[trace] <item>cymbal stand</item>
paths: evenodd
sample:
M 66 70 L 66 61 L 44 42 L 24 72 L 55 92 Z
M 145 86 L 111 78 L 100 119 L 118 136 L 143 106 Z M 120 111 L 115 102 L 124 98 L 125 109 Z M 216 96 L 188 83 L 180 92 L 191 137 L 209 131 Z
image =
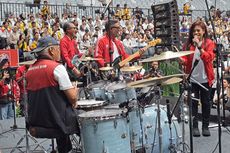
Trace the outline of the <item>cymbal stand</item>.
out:
M 156 101 L 157 105 L 157 116 L 158 122 L 157 120 L 158 129 L 159 145 L 159 153 L 163 153 L 162 140 L 162 135 L 161 120 L 161 113 L 160 104 L 161 94 L 161 90 L 159 85 L 158 85 L 153 88 L 154 95 L 155 93 L 155 97 L 154 97 Z
M 172 128 L 171 126 L 172 122 L 172 116 L 170 110 L 170 106 L 169 99 L 166 99 L 167 111 L 168 125 L 169 123 L 170 137 L 169 139 L 170 143 L 168 148 L 170 152 L 171 153 L 177 153 L 175 144 L 173 144 Z
M 86 75 L 87 81 L 87 85 L 91 83 L 92 81 L 92 76 L 90 66 L 91 66 L 91 62 L 89 61 L 87 61 L 86 64 L 85 63 L 87 70 L 88 68 Z

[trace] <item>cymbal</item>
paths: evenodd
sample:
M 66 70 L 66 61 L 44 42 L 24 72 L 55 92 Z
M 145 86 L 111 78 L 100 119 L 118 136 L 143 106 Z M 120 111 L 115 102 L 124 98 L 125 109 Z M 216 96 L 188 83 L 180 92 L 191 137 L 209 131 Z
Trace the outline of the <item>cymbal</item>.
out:
M 19 65 L 31 65 L 35 63 L 36 59 L 34 60 L 27 61 L 21 62 L 20 61 Z
M 84 62 L 88 61 L 92 61 L 103 60 L 102 58 L 97 58 L 87 57 L 83 57 L 85 58 L 81 58 L 80 61 L 86 61 Z
M 183 79 L 178 78 L 183 76 L 186 74 L 174 74 L 172 75 L 157 77 L 150 78 L 136 81 L 128 83 L 127 86 L 130 87 L 144 87 L 156 85 L 160 84 L 161 85 L 167 85 L 179 82 Z M 178 79 L 175 79 L 176 78 Z
M 187 51 L 175 52 L 171 51 L 168 51 L 164 52 L 159 55 L 155 55 L 152 57 L 145 59 L 139 62 L 149 62 L 158 61 L 170 59 L 177 58 L 179 57 L 188 55 L 194 53 L 194 51 Z
M 128 67 L 122 67 L 120 70 L 123 72 L 134 72 L 138 70 L 142 69 L 143 66 L 128 66 L 130 67 L 126 66 Z
M 114 70 L 113 69 L 113 67 L 102 67 L 100 68 L 99 69 L 99 70 L 104 71 Z

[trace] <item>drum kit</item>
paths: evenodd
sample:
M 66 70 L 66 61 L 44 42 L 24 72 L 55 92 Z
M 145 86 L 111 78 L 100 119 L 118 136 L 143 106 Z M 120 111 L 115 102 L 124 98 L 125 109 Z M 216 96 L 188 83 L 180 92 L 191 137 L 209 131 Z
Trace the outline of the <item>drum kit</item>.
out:
M 78 116 L 81 132 L 82 151 L 85 153 L 161 153 L 171 153 L 182 151 L 181 145 L 185 143 L 181 141 L 181 131 L 178 123 L 176 117 L 169 115 L 171 111 L 165 108 L 167 107 L 160 105 L 161 93 L 161 86 L 168 85 L 181 82 L 183 80 L 184 74 L 175 74 L 166 76 L 137 80 L 129 79 L 129 83 L 125 79 L 120 81 L 100 80 L 89 83 L 86 88 L 87 94 L 86 99 L 80 99 L 78 102 L 79 108 L 85 111 L 79 114 Z M 148 62 L 165 60 L 188 55 L 194 53 L 190 51 L 180 52 L 175 52 L 167 51 L 161 55 L 157 55 L 148 59 L 144 59 L 141 63 Z M 154 93 L 154 95 L 149 103 L 145 103 L 138 100 L 138 94 L 136 89 L 141 89 L 149 88 L 146 92 Z M 119 69 L 124 74 L 129 73 L 134 74 L 139 72 L 142 68 L 142 66 L 126 66 Z M 115 68 L 107 66 L 99 68 L 100 71 L 105 72 L 113 71 Z
M 78 100 L 78 109 L 83 110 L 78 116 L 81 133 L 81 138 L 82 152 L 85 153 L 175 153 L 183 150 L 181 146 L 184 142 L 181 142 L 181 131 L 176 118 L 170 114 L 170 110 L 166 109 L 166 106 L 160 105 L 161 93 L 161 86 L 182 82 L 184 74 L 175 74 L 173 75 L 136 80 L 133 78 L 129 78 L 129 83 L 125 79 L 117 81 L 112 81 L 108 79 L 87 82 L 87 86 L 83 87 L 86 94 Z M 168 51 L 141 61 L 141 63 L 166 60 L 188 55 L 194 53 L 190 51 L 180 52 L 174 52 Z M 139 101 L 138 96 L 137 89 L 148 88 L 147 93 L 155 93 L 150 103 L 146 104 Z M 119 70 L 125 74 L 130 73 L 132 77 L 135 73 L 139 73 L 143 67 L 136 65 L 134 66 L 124 66 Z M 89 57 L 85 57 L 81 59 L 73 61 L 75 66 L 79 68 L 80 64 L 78 63 L 89 63 L 85 66 L 91 69 L 90 62 L 102 59 Z M 110 66 L 98 68 L 101 73 L 114 71 L 114 68 Z M 91 74 L 88 75 L 91 79 Z

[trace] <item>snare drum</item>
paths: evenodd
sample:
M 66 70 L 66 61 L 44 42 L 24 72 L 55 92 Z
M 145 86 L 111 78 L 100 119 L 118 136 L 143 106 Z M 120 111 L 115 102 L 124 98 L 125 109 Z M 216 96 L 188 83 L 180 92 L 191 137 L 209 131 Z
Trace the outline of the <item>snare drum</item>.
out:
M 79 108 L 84 110 L 87 111 L 91 110 L 98 109 L 107 103 L 104 101 L 98 101 L 94 99 L 88 99 L 86 100 L 81 100 L 77 101 L 78 105 Z
M 127 87 L 127 84 L 124 82 L 114 82 L 109 84 L 108 84 L 105 89 L 106 89 L 106 94 L 108 98 L 108 101 L 111 103 L 120 103 L 132 100 L 136 100 L 137 99 L 136 92 L 134 88 Z
M 131 112 L 129 113 L 130 127 L 131 144 L 136 150 L 140 150 L 142 147 L 142 140 L 146 153 L 148 153 L 155 152 L 159 152 L 159 139 L 157 127 L 157 106 L 153 104 L 142 109 L 138 109 L 137 106 L 133 108 Z M 163 152 L 166 153 L 170 153 L 169 149 L 168 148 L 170 144 L 170 132 L 168 122 L 167 114 L 164 107 L 161 106 L 161 118 L 162 138 L 162 144 Z M 172 132 L 173 144 L 178 144 L 179 142 L 179 135 L 181 134 L 179 128 L 180 130 L 179 125 L 177 121 L 172 121 Z
M 87 88 L 91 98 L 95 99 L 106 100 L 107 100 L 106 93 L 105 95 L 106 90 L 105 92 L 105 87 L 107 83 L 107 82 L 103 80 L 98 80 L 100 81 L 93 82 L 88 85 Z
M 81 134 L 83 149 L 83 153 L 131 153 L 130 140 L 129 131 L 129 127 L 127 122 L 127 118 L 123 117 L 123 112 L 121 109 L 117 109 L 111 110 L 102 109 L 100 110 L 96 110 L 83 113 L 79 115 L 79 121 L 81 130 Z

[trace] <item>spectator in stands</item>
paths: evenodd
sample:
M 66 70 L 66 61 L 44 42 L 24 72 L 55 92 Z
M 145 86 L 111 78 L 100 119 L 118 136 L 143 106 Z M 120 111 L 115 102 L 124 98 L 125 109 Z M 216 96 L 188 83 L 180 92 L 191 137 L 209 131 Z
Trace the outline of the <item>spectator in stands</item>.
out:
M 146 79 L 152 77 L 160 77 L 164 75 L 162 70 L 160 70 L 159 66 L 159 62 L 155 61 L 153 62 L 152 62 L 150 70 L 147 71 L 144 75 L 144 79 Z
M 131 17 L 129 8 L 127 8 L 127 4 L 124 4 L 124 8 L 122 10 L 122 19 L 125 20 L 129 20 Z
M 122 41 L 124 46 L 130 48 L 132 47 L 132 40 L 130 38 L 130 34 L 128 33 L 125 34 L 125 39 Z
M 122 15 L 122 9 L 120 8 L 120 4 L 117 4 L 115 10 L 115 17 L 118 17 L 116 18 L 121 19 Z
M 0 30 L 0 41 L 1 39 L 0 45 L 0 49 L 7 48 L 8 44 L 9 45 L 7 41 L 8 37 L 9 39 L 10 34 L 12 31 L 10 27 L 9 28 L 9 23 L 6 21 L 4 21 Z
M 198 64 L 195 67 L 191 75 L 192 93 L 194 94 L 195 98 L 200 98 L 202 106 L 202 135 L 205 136 L 210 136 L 209 126 L 210 112 L 210 89 L 213 83 L 214 79 L 214 71 L 213 67 L 214 53 L 215 45 L 213 41 L 208 38 L 207 28 L 204 22 L 200 21 L 195 21 L 192 25 L 190 29 L 189 36 L 187 42 L 183 45 L 183 50 L 190 50 L 194 51 L 194 54 L 190 54 L 189 56 L 185 56 L 181 58 L 181 62 L 185 67 L 185 71 L 187 74 L 191 73 L 191 70 L 194 65 L 198 60 Z M 192 106 L 192 113 L 194 117 L 193 120 L 193 136 L 197 137 L 201 136 L 198 127 L 198 101 L 193 101 Z M 200 86 L 197 82 L 203 85 L 207 90 Z
M 20 32 L 19 34 L 18 29 L 15 25 L 12 29 L 12 32 L 11 32 L 9 37 L 8 40 L 9 45 L 11 49 L 16 49 L 17 47 L 17 42 L 19 38 Z
M 51 13 L 50 10 L 48 3 L 48 1 L 46 0 L 44 0 L 44 4 L 41 10 L 41 12 L 42 16 L 47 18 L 50 14 Z

